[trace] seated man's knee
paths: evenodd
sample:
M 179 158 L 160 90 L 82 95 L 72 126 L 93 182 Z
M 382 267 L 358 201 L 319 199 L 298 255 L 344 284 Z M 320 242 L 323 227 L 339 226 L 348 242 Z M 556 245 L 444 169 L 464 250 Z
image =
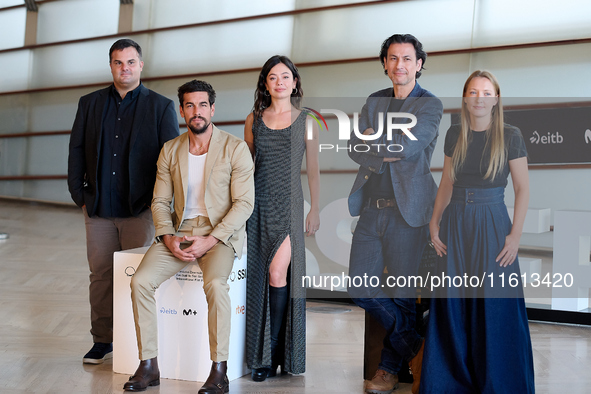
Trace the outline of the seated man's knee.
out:
M 223 280 L 222 278 L 215 278 L 215 279 L 204 282 L 204 291 L 207 296 L 213 295 L 217 295 L 223 293 L 228 293 L 229 285 L 227 284 L 227 280 Z
M 370 299 L 386 297 L 386 295 L 379 289 L 372 287 L 363 285 L 359 286 L 350 285 L 347 289 L 349 296 L 354 300 L 358 299 L 361 300 L 368 300 Z M 357 301 L 354 302 L 359 305 Z
M 363 309 L 365 309 L 369 306 L 372 299 L 364 298 L 357 298 L 351 297 L 352 300 L 355 304 Z
M 141 271 L 135 273 L 132 277 L 130 282 L 130 286 L 132 291 L 132 293 L 137 292 L 143 292 L 148 291 L 153 289 L 153 287 L 150 283 L 150 279 L 148 275 L 143 275 Z

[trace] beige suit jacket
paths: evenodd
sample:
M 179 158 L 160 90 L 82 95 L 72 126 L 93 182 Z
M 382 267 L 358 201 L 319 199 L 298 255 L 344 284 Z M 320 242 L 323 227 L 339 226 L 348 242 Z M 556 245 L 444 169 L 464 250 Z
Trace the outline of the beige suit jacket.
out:
M 219 129 L 213 124 L 213 131 L 205 164 L 205 175 L 206 179 L 205 202 L 207 213 L 213 228 L 211 235 L 233 248 L 237 256 L 241 258 L 244 239 L 245 224 L 254 209 L 254 182 L 253 173 L 254 167 L 251 155 L 247 145 L 243 140 Z M 189 137 L 187 132 L 163 145 L 157 164 L 157 175 L 152 203 L 153 218 L 157 237 L 168 234 L 175 234 L 183 222 L 188 186 L 188 173 Z M 173 210 L 171 208 L 174 199 Z

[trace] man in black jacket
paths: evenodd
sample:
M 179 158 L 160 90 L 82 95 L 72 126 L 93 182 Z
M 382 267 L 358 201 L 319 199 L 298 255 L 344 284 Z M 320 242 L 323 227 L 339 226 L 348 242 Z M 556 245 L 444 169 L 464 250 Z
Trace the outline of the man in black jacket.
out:
M 141 46 L 129 39 L 122 39 L 115 42 L 110 49 L 109 62 L 113 79 L 113 85 L 84 96 L 80 99 L 70 139 L 68 165 L 68 186 L 73 200 L 84 211 L 87 240 L 87 251 L 90 273 L 91 332 L 95 346 L 83 357 L 83 363 L 100 364 L 112 352 L 113 308 L 113 252 L 149 245 L 154 237 L 154 229 L 150 207 L 156 174 L 156 164 L 160 150 L 165 143 L 179 135 L 179 126 L 173 101 L 144 87 L 140 80 L 143 64 Z

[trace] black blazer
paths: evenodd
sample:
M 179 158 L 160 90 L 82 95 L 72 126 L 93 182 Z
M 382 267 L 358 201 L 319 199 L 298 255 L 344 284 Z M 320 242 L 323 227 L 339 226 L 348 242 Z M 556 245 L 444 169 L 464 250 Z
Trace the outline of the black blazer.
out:
M 129 159 L 129 194 L 128 202 L 131 213 L 136 216 L 150 205 L 156 176 L 156 163 L 163 144 L 179 135 L 179 125 L 173 101 L 141 85 L 130 138 Z M 72 129 L 69 146 L 68 169 L 68 187 L 73 201 L 80 207 L 86 205 L 88 216 L 94 216 L 98 201 L 98 187 L 97 180 L 101 147 L 103 113 L 111 87 L 107 87 L 84 96 L 80 98 L 77 113 Z

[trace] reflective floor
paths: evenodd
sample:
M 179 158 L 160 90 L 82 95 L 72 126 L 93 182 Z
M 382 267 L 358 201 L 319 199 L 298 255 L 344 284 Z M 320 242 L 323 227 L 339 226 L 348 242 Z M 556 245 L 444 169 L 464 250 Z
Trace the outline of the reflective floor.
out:
M 111 361 L 97 366 L 82 365 L 81 358 L 92 345 L 89 331 L 88 282 L 83 217 L 81 212 L 74 208 L 5 200 L 0 200 L 0 233 L 9 233 L 9 238 L 0 242 L 0 393 L 120 393 L 129 376 L 113 373 Z M 362 393 L 364 313 L 355 306 L 308 302 L 307 327 L 307 372 L 299 376 L 287 375 L 256 384 L 247 376 L 230 382 L 231 393 Z M 530 323 L 535 361 L 537 393 L 588 393 L 591 386 L 591 328 L 550 324 Z M 159 387 L 147 389 L 146 393 L 195 393 L 201 383 L 163 379 Z M 410 393 L 410 384 L 401 384 L 398 393 Z

